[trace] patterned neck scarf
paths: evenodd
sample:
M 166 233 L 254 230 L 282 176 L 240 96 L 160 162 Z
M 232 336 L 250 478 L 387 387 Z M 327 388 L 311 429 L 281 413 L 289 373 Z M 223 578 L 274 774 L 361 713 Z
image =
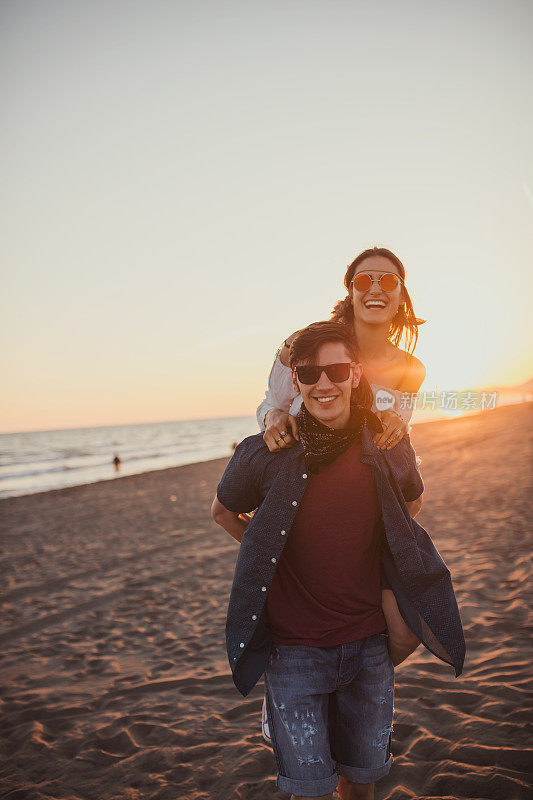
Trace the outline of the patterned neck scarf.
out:
M 350 404 L 350 417 L 347 427 L 342 429 L 334 429 L 325 425 L 312 416 L 303 403 L 297 415 L 298 429 L 304 452 L 306 467 L 309 472 L 317 474 L 320 468 L 334 461 L 336 457 L 347 450 L 355 440 L 360 439 L 362 430 L 365 424 L 374 432 L 382 430 L 381 422 L 373 412 L 357 404 L 352 393 Z

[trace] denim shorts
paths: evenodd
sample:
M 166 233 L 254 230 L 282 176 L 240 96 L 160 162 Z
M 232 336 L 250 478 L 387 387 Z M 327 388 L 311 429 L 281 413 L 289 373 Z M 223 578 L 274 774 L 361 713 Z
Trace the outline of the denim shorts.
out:
M 371 783 L 388 774 L 392 765 L 391 743 L 394 699 L 394 667 L 387 650 L 387 633 L 378 633 L 357 641 L 323 648 L 315 646 L 272 644 L 264 677 L 266 691 L 267 713 L 272 744 L 278 770 L 277 785 L 282 791 L 299 796 L 318 796 L 333 792 L 341 774 L 353 783 Z

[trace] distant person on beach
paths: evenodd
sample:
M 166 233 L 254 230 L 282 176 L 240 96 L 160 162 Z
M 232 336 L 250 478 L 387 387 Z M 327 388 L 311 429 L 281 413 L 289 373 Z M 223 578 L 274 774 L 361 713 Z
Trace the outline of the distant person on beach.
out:
M 116 471 L 119 471 L 121 462 L 121 460 L 117 453 L 115 455 L 113 459 L 113 463 Z
M 293 383 L 303 400 L 297 416 L 299 442 L 272 453 L 261 433 L 246 438 L 236 449 L 218 485 L 212 508 L 212 518 L 240 543 L 226 621 L 227 652 L 235 686 L 246 697 L 264 673 L 271 739 L 278 771 L 277 786 L 294 797 L 329 799 L 338 783 L 342 800 L 374 797 L 374 783 L 390 771 L 395 668 L 421 641 L 429 651 L 461 673 L 465 651 L 464 636 L 449 571 L 425 530 L 413 518 L 421 508 L 423 485 L 408 434 L 392 449 L 380 449 L 373 440 L 383 427 L 372 409 L 372 392 L 365 378 L 351 330 L 335 322 L 317 322 L 300 331 L 292 341 L 288 359 Z M 382 582 L 391 587 L 390 602 L 382 608 Z M 241 516 L 258 509 L 251 519 Z
M 374 441 L 381 449 L 394 447 L 409 429 L 409 423 L 413 410 L 413 400 L 425 377 L 426 371 L 423 363 L 412 354 L 418 338 L 418 327 L 424 321 L 417 318 L 405 282 L 405 268 L 399 258 L 387 248 L 373 247 L 360 253 L 347 268 L 344 279 L 347 295 L 334 306 L 331 319 L 346 324 L 352 333 L 364 371 L 373 393 L 373 408 L 382 423 L 383 430 L 375 434 Z M 298 438 L 297 415 L 303 399 L 293 383 L 289 360 L 290 345 L 297 334 L 293 333 L 276 353 L 264 398 L 257 409 L 257 419 L 269 451 L 276 452 L 293 445 Z M 262 730 L 265 741 L 270 741 L 265 697 L 262 710 Z M 390 602 L 390 590 L 384 587 L 383 606 Z M 406 342 L 406 351 L 398 347 L 403 338 Z

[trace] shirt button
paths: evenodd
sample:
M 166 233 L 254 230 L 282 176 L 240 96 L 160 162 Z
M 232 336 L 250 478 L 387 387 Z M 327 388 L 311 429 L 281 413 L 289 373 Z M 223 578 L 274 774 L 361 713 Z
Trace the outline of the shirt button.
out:
M 281 535 L 284 535 L 282 536 L 286 535 L 286 531 L 284 530 L 282 530 L 281 533 Z
M 307 474 L 305 473 L 301 476 L 305 479 L 307 478 Z
M 273 558 L 271 559 L 272 563 L 276 563 L 276 558 Z
M 266 586 L 262 586 L 262 590 L 264 593 L 267 589 L 267 587 Z
M 240 644 L 241 649 L 242 647 L 243 649 L 245 645 L 242 641 Z
M 292 505 L 295 506 L 297 506 L 297 501 L 292 501 Z
M 253 620 L 256 620 L 257 619 L 257 615 L 253 614 L 252 617 Z

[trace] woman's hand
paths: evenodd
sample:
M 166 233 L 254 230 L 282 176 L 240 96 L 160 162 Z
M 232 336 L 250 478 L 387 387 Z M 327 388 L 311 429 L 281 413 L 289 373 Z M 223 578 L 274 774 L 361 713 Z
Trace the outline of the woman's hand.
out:
M 410 426 L 398 413 L 389 409 L 381 412 L 377 412 L 377 415 L 380 419 L 384 428 L 382 432 L 375 434 L 374 441 L 377 447 L 381 449 L 390 449 L 400 442 L 403 437 L 408 431 Z
M 297 424 L 295 417 L 278 409 L 272 409 L 265 415 L 265 430 L 263 438 L 268 447 L 270 452 L 276 452 L 284 448 L 292 447 L 299 439 Z

